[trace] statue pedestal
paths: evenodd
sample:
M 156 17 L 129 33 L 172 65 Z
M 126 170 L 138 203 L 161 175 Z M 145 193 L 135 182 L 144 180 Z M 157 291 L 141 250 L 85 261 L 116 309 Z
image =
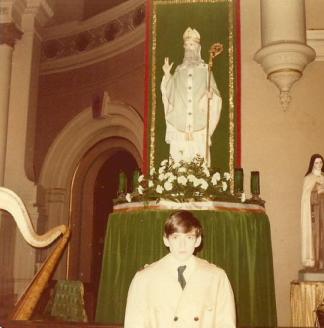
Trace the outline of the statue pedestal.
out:
M 291 284 L 290 300 L 291 308 L 291 327 L 314 327 L 316 320 L 316 310 L 321 303 L 323 302 L 324 298 L 324 282 L 304 281 L 292 281 Z M 320 327 L 317 324 L 316 327 Z
M 298 274 L 299 279 L 297 280 L 301 281 L 306 282 L 308 281 L 313 282 L 324 282 L 324 270 L 306 269 L 304 269 L 299 271 L 299 276 Z

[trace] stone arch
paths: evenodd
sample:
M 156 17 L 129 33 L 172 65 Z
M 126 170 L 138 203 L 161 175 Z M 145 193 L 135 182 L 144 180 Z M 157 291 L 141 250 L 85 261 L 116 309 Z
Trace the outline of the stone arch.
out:
M 38 186 L 37 201 L 39 216 L 39 230 L 42 230 L 42 226 L 45 222 L 47 229 L 58 224 L 69 224 L 70 204 L 71 188 L 73 180 L 82 159 L 90 150 L 100 144 L 100 147 L 107 146 L 101 150 L 106 153 L 110 148 L 121 147 L 130 152 L 140 167 L 142 160 L 143 120 L 134 108 L 125 104 L 119 103 L 108 103 L 104 118 L 94 119 L 91 108 L 86 108 L 67 124 L 54 141 L 48 152 L 42 167 Z M 101 143 L 105 139 L 116 140 L 116 142 L 111 142 Z

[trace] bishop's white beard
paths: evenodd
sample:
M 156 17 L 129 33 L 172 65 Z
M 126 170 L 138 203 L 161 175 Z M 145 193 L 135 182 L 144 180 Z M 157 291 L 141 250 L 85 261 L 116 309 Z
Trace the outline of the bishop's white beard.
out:
M 185 48 L 183 63 L 184 64 L 188 67 L 193 66 L 195 66 L 201 63 L 202 61 L 198 50 L 188 49 Z

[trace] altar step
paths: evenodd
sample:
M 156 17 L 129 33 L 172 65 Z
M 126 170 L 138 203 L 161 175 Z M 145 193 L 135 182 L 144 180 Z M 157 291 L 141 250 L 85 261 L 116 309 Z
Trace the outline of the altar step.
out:
M 123 328 L 123 326 L 117 325 L 109 325 L 94 323 L 67 322 L 49 321 L 12 321 L 0 320 L 0 328 L 56 328 L 78 328 L 76 327 L 85 328 Z
M 84 328 L 123 328 L 123 325 L 109 325 L 94 323 L 65 322 L 43 321 L 10 321 L 0 320 L 0 328 L 56 328 L 79 328 L 77 327 Z M 240 328 L 253 328 L 245 326 L 246 327 L 237 327 Z M 264 328 L 266 327 L 252 327 L 255 328 Z M 291 327 L 280 327 L 283 328 L 293 328 Z M 280 328 L 279 326 L 275 328 Z M 267 327 L 268 328 L 272 327 Z

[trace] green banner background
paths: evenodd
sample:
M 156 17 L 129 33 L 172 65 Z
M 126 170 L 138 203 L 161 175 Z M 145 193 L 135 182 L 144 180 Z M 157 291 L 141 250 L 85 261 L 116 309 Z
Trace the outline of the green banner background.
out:
M 175 62 L 172 71 L 183 61 L 183 33 L 189 26 L 196 29 L 200 33 L 202 50 L 201 54 L 204 61 L 208 64 L 210 46 L 215 42 L 223 43 L 224 51 L 214 59 L 213 73 L 222 98 L 223 103 L 220 121 L 212 137 L 211 158 L 212 167 L 227 171 L 233 172 L 236 160 L 236 142 L 237 136 L 236 129 L 237 125 L 236 104 L 236 62 L 235 7 L 234 2 L 225 0 L 205 2 L 158 0 L 153 1 L 151 12 L 151 70 L 150 119 L 149 148 L 149 159 L 150 167 L 156 166 L 169 155 L 169 145 L 165 143 L 165 123 L 164 112 L 160 89 L 160 85 L 163 75 L 162 67 L 165 57 L 169 57 L 170 62 Z M 230 137 L 230 129 L 232 123 L 232 141 Z M 232 116 L 229 115 L 232 110 Z

